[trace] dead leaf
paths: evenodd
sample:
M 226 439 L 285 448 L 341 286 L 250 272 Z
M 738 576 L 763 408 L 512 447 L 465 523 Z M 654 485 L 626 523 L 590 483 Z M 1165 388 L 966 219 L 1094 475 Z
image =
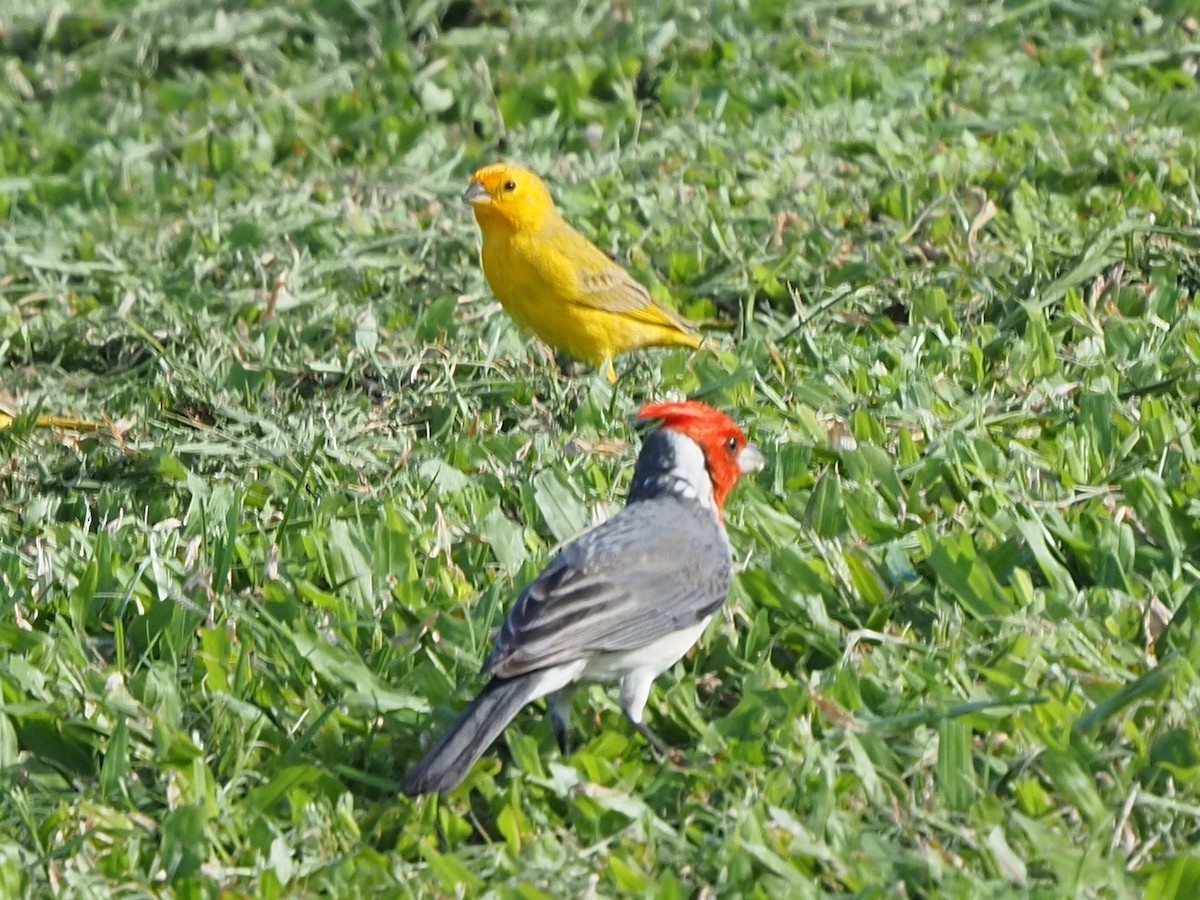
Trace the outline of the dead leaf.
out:
M 1153 654 L 1155 643 L 1170 623 L 1173 617 L 1173 612 L 1156 596 L 1152 596 L 1143 611 L 1143 625 L 1147 650 Z
M 793 225 L 799 224 L 803 221 L 800 216 L 793 212 L 784 210 L 777 213 L 775 217 L 775 221 L 773 231 L 773 244 L 776 249 L 782 248 L 783 244 L 783 233 L 786 228 Z
M 985 226 L 995 218 L 997 211 L 995 204 L 982 190 L 972 189 L 971 193 L 981 200 L 981 206 L 970 223 L 967 236 L 968 251 L 973 253 L 979 233 Z
M 605 438 L 593 440 L 576 436 L 570 439 L 565 448 L 566 452 L 573 455 L 582 453 L 612 456 L 618 455 L 628 449 L 630 443 L 620 438 Z

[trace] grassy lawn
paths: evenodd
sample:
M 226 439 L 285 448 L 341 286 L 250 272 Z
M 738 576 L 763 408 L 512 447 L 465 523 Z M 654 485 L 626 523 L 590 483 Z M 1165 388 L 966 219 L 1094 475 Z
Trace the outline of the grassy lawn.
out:
M 0 0 L 0 407 L 15 415 L 0 442 L 0 896 L 381 896 L 1195 897 L 1200 889 L 1200 92 L 1200 25 L 1192 3 L 723 0 L 241 2 Z M 737 574 L 726 615 L 652 692 L 647 720 L 681 755 L 659 762 L 599 686 L 576 696 L 572 756 L 561 758 L 539 707 L 524 711 L 460 789 L 443 800 L 398 797 L 397 782 L 476 689 L 493 628 L 557 543 L 620 506 L 641 436 L 632 415 L 643 400 L 695 395 L 730 412 L 771 460 L 727 504 Z M 585 366 L 568 378 L 499 311 L 478 268 L 476 227 L 459 197 L 474 166 L 500 158 L 520 160 L 544 175 L 565 215 L 668 303 L 710 326 L 714 349 L 621 357 L 615 389 Z M 39 414 L 86 418 L 97 430 L 38 427 Z

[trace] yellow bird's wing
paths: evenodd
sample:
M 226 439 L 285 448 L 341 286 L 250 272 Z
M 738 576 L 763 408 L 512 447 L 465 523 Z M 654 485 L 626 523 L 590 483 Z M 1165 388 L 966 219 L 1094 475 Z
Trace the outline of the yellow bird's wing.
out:
M 563 237 L 564 250 L 575 263 L 578 276 L 578 294 L 570 298 L 581 305 L 622 315 L 650 324 L 690 331 L 691 327 L 685 319 L 654 301 L 647 289 L 582 234 L 571 228 Z

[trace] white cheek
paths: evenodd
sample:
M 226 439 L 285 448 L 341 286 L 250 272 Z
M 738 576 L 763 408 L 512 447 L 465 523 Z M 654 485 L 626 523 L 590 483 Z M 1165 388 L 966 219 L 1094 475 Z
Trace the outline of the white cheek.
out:
M 674 463 L 671 473 L 688 485 L 679 493 L 689 499 L 695 500 L 706 506 L 713 506 L 712 486 L 704 455 L 698 444 L 687 436 L 676 432 L 670 432 L 674 454 Z

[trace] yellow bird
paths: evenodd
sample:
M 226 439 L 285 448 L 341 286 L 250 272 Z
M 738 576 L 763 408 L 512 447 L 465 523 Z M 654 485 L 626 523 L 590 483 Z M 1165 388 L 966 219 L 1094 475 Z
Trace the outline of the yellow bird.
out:
M 651 346 L 699 348 L 701 340 L 686 320 L 654 301 L 646 289 L 586 237 L 561 218 L 545 185 L 534 173 L 518 166 L 500 163 L 482 167 L 474 173 L 462 198 L 471 206 L 482 235 L 482 265 L 487 282 L 510 317 L 547 344 L 585 361 L 603 365 L 609 382 L 617 380 L 611 359 L 618 354 Z

